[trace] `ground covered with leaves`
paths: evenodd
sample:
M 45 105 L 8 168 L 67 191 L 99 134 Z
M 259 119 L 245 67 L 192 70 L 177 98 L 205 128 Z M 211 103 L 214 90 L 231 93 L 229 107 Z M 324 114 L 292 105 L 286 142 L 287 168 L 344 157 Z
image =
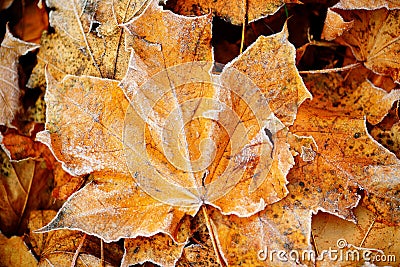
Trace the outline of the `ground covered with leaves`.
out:
M 253 0 L 239 1 L 169 0 L 165 2 L 146 0 L 73 0 L 19 1 L 1 0 L 0 5 L 0 142 L 0 266 L 400 266 L 400 89 L 400 1 L 342 1 Z

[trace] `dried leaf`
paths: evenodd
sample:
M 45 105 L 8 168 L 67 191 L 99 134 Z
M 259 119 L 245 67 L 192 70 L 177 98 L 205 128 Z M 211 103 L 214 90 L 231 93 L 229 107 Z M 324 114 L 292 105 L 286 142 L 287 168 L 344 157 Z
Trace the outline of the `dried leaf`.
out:
M 359 206 L 353 211 L 357 219 L 357 224 L 343 220 L 335 216 L 325 213 L 319 213 L 313 217 L 312 229 L 314 238 L 315 245 L 320 253 L 324 250 L 328 251 L 330 249 L 339 251 L 333 255 L 337 256 L 337 260 L 330 262 L 336 266 L 348 266 L 356 263 L 360 264 L 370 257 L 370 262 L 380 265 L 383 264 L 389 264 L 394 267 L 399 261 L 400 254 L 399 240 L 400 234 L 399 227 L 390 227 L 380 223 L 376 222 L 376 218 L 374 214 L 363 206 Z M 329 258 L 326 254 L 322 260 L 328 262 Z M 357 252 L 354 251 L 358 251 L 359 261 L 357 261 Z
M 378 0 L 370 1 L 350 0 L 341 0 L 333 7 L 343 9 L 365 9 L 369 10 L 383 8 L 383 7 L 389 9 L 396 9 L 400 8 L 400 1 L 396 0 Z
M 10 162 L 6 154 L 0 149 L 2 165 L 0 176 L 0 211 L 1 231 L 5 234 L 10 235 L 16 233 L 22 233 L 26 226 L 26 220 L 30 211 L 41 208 L 46 208 L 50 207 L 53 201 L 51 197 L 51 190 L 53 179 L 52 174 L 48 171 L 45 160 L 34 161 L 30 159 L 17 162 Z
M 5 36 L 0 47 L 0 125 L 5 125 L 9 127 L 20 107 L 20 102 L 21 92 L 19 88 L 18 77 L 18 60 L 21 55 L 24 55 L 30 51 L 34 50 L 39 47 L 35 44 L 22 41 L 12 36 L 8 27 L 7 27 Z
M 138 237 L 134 239 L 125 239 L 125 253 L 123 261 L 121 266 L 130 266 L 136 264 L 142 264 L 147 261 L 152 262 L 159 265 L 167 267 L 173 267 L 181 256 L 185 244 L 175 243 L 173 239 L 169 236 L 165 234 L 158 234 L 151 237 Z
M 55 77 L 60 80 L 67 74 L 76 75 L 90 75 L 98 77 L 117 79 L 121 79 L 125 73 L 129 56 L 129 52 L 125 50 L 123 29 L 119 25 L 128 21 L 143 8 L 147 1 L 87 1 L 79 0 L 69 1 L 47 0 L 46 3 L 51 10 L 49 16 L 50 22 L 50 26 L 56 29 L 54 33 L 47 32 L 43 34 L 41 42 L 41 48 L 38 54 L 38 62 L 28 83 L 29 87 L 44 86 L 45 79 L 44 68 L 47 65 Z
M 59 200 L 65 200 L 83 184 L 84 180 L 82 176 L 73 176 L 64 171 L 61 166 L 61 163 L 56 160 L 48 148 L 43 144 L 39 142 L 33 141 L 34 137 L 30 137 L 22 135 L 12 129 L 7 130 L 2 137 L 1 133 L 0 136 L 2 139 L 2 147 L 12 161 L 19 161 L 30 158 L 37 160 L 44 161 L 49 172 L 52 173 L 54 181 L 52 196 Z
M 367 121 L 372 124 L 375 125 L 381 121 L 387 114 L 391 108 L 394 102 L 400 99 L 400 90 L 392 90 L 388 93 L 384 90 L 374 85 L 369 80 L 349 82 L 349 81 L 345 82 L 343 78 L 338 74 L 331 74 L 329 75 L 317 75 L 309 76 L 305 78 L 307 84 L 317 101 L 314 102 L 314 107 L 320 108 L 325 110 L 340 111 L 347 115 L 360 118 L 366 116 Z
M 29 42 L 40 43 L 40 39 L 43 31 L 48 28 L 48 14 L 45 8 L 38 6 L 38 1 L 32 1 L 28 2 L 23 2 L 23 6 L 21 11 L 22 17 L 17 24 L 13 27 L 15 34 L 23 40 Z
M 353 27 L 338 38 L 338 42 L 349 46 L 357 60 L 361 62 L 368 68 L 378 74 L 391 76 L 398 84 L 400 81 L 400 63 L 398 60 L 400 57 L 399 53 L 400 39 L 400 26 L 398 18 L 400 10 L 388 10 L 384 9 L 371 10 L 338 11 L 345 21 L 354 21 Z
M 330 7 L 327 12 L 327 13 L 322 34 L 321 33 L 321 38 L 330 41 L 340 36 L 346 31 L 347 31 L 353 27 L 354 21 L 350 21 L 348 22 L 344 21 L 342 17 L 337 13 L 333 11 Z
M 107 241 L 165 233 L 176 240 L 177 224 L 186 214 L 195 215 L 202 205 L 210 204 L 219 208 L 225 214 L 237 214 L 241 216 L 249 216 L 286 196 L 286 176 L 293 163 L 282 122 L 275 116 L 274 112 L 284 119 L 285 125 L 290 125 L 295 118 L 298 105 L 310 96 L 295 68 L 295 49 L 287 40 L 287 29 L 273 36 L 260 38 L 219 75 L 211 75 L 212 62 L 211 35 L 211 16 L 188 18 L 164 11 L 153 3 L 139 16 L 125 26 L 129 30 L 132 55 L 127 74 L 121 83 L 124 93 L 118 86 L 116 81 L 93 77 L 68 75 L 60 82 L 47 73 L 48 86 L 45 98 L 48 105 L 46 131 L 37 134 L 37 138 L 48 145 L 70 174 L 81 174 L 95 171 L 92 181 L 68 200 L 51 223 L 40 230 L 45 231 L 57 229 L 78 229 L 101 237 Z M 270 73 L 268 81 L 261 81 L 260 77 L 265 77 L 265 69 Z M 253 60 L 259 63 L 250 64 Z
M 219 244 L 224 256 L 229 266 L 290 266 L 296 262 L 296 260 L 278 260 L 276 251 L 285 251 L 287 257 L 288 253 L 292 250 L 302 251 L 311 249 L 310 241 L 311 213 L 307 206 L 304 206 L 291 198 L 286 198 L 269 206 L 263 211 L 248 218 L 240 218 L 233 215 L 229 216 L 222 216 L 216 211 L 211 212 L 211 217 L 218 234 Z M 303 263 L 299 260 L 298 264 Z
M 173 10 L 179 14 L 188 15 L 193 15 L 206 14 L 211 12 L 218 16 L 223 18 L 233 24 L 239 25 L 243 23 L 245 16 L 247 16 L 249 22 L 251 22 L 266 17 L 275 13 L 285 4 L 292 3 L 300 4 L 301 2 L 297 0 L 277 0 L 259 1 L 255 0 L 243 1 L 221 1 L 223 0 L 213 1 L 200 0 L 182 1 L 177 0 Z
M 380 127 L 376 127 L 371 130 L 371 136 L 381 144 L 387 148 L 394 153 L 395 153 L 398 158 L 400 158 L 400 122 L 396 122 L 390 129 L 380 129 Z
M 75 266 L 99 266 L 101 263 L 101 239 L 91 236 L 84 237 L 84 234 L 78 231 L 63 230 L 41 234 L 30 232 L 30 239 L 35 252 L 40 257 L 39 266 L 70 266 L 75 253 L 83 238 L 84 238 L 82 247 Z M 104 254 L 105 266 L 119 266 L 119 262 L 121 261 L 123 250 L 116 244 L 104 244 Z M 35 211 L 31 213 L 29 221 L 29 227 L 31 231 L 41 227 L 49 222 L 54 217 L 56 212 L 48 210 L 50 211 Z
M 138 236 L 151 236 L 158 233 L 166 233 L 173 237 L 176 237 L 178 223 L 184 215 L 184 211 L 168 205 L 163 204 L 147 195 L 136 185 L 131 177 L 114 173 L 104 173 L 93 173 L 93 181 L 74 194 L 64 205 L 60 210 L 55 218 L 45 227 L 39 230 L 43 232 L 56 229 L 77 229 L 93 235 L 100 236 L 107 242 L 115 241 L 121 238 L 134 238 Z
M 0 266 L 9 267 L 32 266 L 38 266 L 38 262 L 32 254 L 24 242 L 23 238 L 18 236 L 14 236 L 10 238 L 5 237 L 1 232 L 0 234 Z
M 341 103 L 327 109 L 321 109 L 321 98 L 316 96 L 315 100 L 300 108 L 295 124 L 291 127 L 291 131 L 299 136 L 312 136 L 318 148 L 314 161 L 302 162 L 297 158 L 296 164 L 289 175 L 290 182 L 298 185 L 295 194 L 296 198 L 309 198 L 310 203 L 304 204 L 315 210 L 319 207 L 329 212 L 350 220 L 354 219 L 350 209 L 357 205 L 359 200 L 357 189 L 362 188 L 371 196 L 380 197 L 388 201 L 377 203 L 382 210 L 386 211 L 387 218 L 395 224 L 399 224 L 399 213 L 395 207 L 399 200 L 398 196 L 399 180 L 398 171 L 400 162 L 395 155 L 384 148 L 371 138 L 366 129 L 363 115 L 357 111 L 357 106 L 347 106 L 346 113 L 340 108 Z M 331 90 L 325 87 L 324 83 L 315 83 L 315 85 L 309 83 L 312 92 L 316 92 L 322 88 L 326 88 L 325 97 Z M 371 100 L 379 103 L 379 97 Z
M 66 76 L 62 82 L 57 81 L 48 73 L 47 78 L 48 86 L 45 97 L 47 105 L 47 119 L 46 130 L 37 134 L 36 139 L 45 144 L 50 148 L 58 160 L 69 163 L 65 167 L 71 174 L 76 175 L 86 174 L 96 170 L 111 170 L 126 173 L 122 140 L 122 134 L 125 112 L 129 103 L 118 86 L 116 81 L 92 77 Z

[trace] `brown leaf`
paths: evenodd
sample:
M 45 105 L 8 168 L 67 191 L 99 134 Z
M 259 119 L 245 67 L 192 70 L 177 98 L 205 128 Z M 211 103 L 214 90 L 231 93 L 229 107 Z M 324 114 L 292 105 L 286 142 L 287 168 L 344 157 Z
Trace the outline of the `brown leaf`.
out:
M 353 27 L 354 21 L 350 21 L 348 22 L 344 21 L 342 17 L 337 13 L 333 11 L 330 7 L 327 12 L 327 13 L 322 34 L 321 33 L 321 38 L 330 41 L 340 36 L 346 31 L 347 31 Z
M 162 266 L 169 267 L 173 267 L 181 256 L 185 243 L 180 244 L 175 242 L 171 237 L 165 234 L 158 234 L 151 237 L 138 237 L 134 239 L 125 239 L 125 253 L 123 263 L 122 261 L 121 266 L 130 266 L 136 264 L 142 264 L 147 261 L 149 261 Z
M 250 22 L 266 17 L 275 13 L 285 4 L 292 3 L 300 4 L 301 2 L 297 0 L 277 0 L 259 1 L 255 0 L 241 1 L 222 1 L 224 0 L 212 1 L 200 0 L 182 1 L 177 0 L 173 10 L 179 14 L 188 15 L 193 15 L 206 14 L 211 12 L 218 16 L 223 18 L 230 22 L 230 23 L 238 25 L 243 23 L 245 16 L 247 15 L 249 23 Z
M 371 131 L 371 136 L 381 144 L 387 148 L 394 153 L 395 153 L 398 158 L 400 158 L 400 122 L 398 122 L 394 124 L 388 129 L 382 129 L 378 126 L 379 127 L 374 127 Z
M 398 195 L 399 181 L 398 171 L 400 162 L 395 155 L 384 148 L 371 138 L 366 129 L 363 114 L 357 114 L 357 107 L 348 107 L 347 112 L 343 112 L 340 107 L 327 109 L 319 109 L 319 99 L 315 97 L 315 100 L 300 108 L 295 124 L 291 127 L 291 131 L 300 136 L 312 136 L 318 148 L 315 160 L 306 162 L 297 159 L 295 166 L 289 174 L 290 182 L 297 185 L 294 195 L 301 200 L 304 204 L 315 210 L 321 208 L 329 212 L 351 220 L 353 217 L 350 209 L 358 204 L 359 198 L 356 190 L 361 187 L 371 196 L 379 196 L 387 201 L 380 203 L 381 209 L 386 211 L 387 219 L 395 224 L 399 223 L 399 213 L 395 207 L 399 201 Z M 319 90 L 324 87 L 317 83 L 316 87 L 310 87 L 312 91 Z M 304 199 L 309 199 L 306 204 Z
M 289 260 L 279 260 L 277 254 L 281 251 L 286 253 L 286 258 L 291 250 L 303 251 L 307 250 L 311 250 L 310 239 L 311 217 L 311 212 L 309 208 L 291 197 L 288 197 L 265 208 L 266 209 L 248 218 L 240 218 L 234 215 L 227 216 L 223 216 L 215 210 L 211 211 L 211 218 L 217 231 L 220 247 L 227 262 L 228 266 L 292 266 L 297 261 Z M 299 261 L 298 263 L 304 263 L 306 262 Z
M 52 174 L 48 171 L 45 160 L 34 161 L 30 159 L 17 162 L 10 162 L 6 154 L 0 149 L 2 165 L 0 176 L 0 188 L 1 192 L 0 197 L 0 212 L 1 229 L 2 233 L 9 235 L 16 233 L 22 233 L 26 226 L 26 221 L 30 211 L 41 208 L 46 208 L 50 207 L 53 201 L 51 197 L 51 190 L 53 179 Z
M 35 44 L 22 41 L 12 36 L 7 25 L 6 34 L 0 46 L 0 125 L 10 126 L 14 118 L 20 107 L 21 90 L 19 89 L 18 76 L 18 60 L 21 55 L 24 55 L 30 51 L 34 50 L 39 47 Z
M 96 1 L 92 2 L 82 1 L 67 1 L 49 0 L 45 2 L 51 10 L 49 16 L 50 22 L 50 26 L 56 29 L 54 33 L 46 32 L 42 37 L 41 44 L 41 48 L 38 54 L 38 62 L 28 83 L 28 87 L 44 86 L 45 80 L 44 67 L 47 65 L 55 77 L 60 80 L 67 74 L 76 75 L 90 75 L 98 77 L 117 79 L 121 79 L 125 73 L 130 53 L 125 50 L 123 29 L 119 25 L 128 21 L 138 13 L 145 6 L 147 1 Z
M 389 10 L 382 8 L 383 9 L 371 10 L 338 11 L 345 21 L 354 21 L 353 27 L 348 31 L 344 32 L 336 41 L 342 44 L 347 45 L 351 48 L 354 55 L 358 61 L 362 62 L 368 68 L 378 74 L 391 76 L 398 84 L 400 80 L 400 67 L 399 56 L 400 37 L 399 10 Z M 332 27 L 328 25 L 327 27 Z
M 333 7 L 343 9 L 367 9 L 367 10 L 383 8 L 384 7 L 388 9 L 398 9 L 400 6 L 400 1 L 396 0 L 378 0 L 370 1 L 350 0 L 341 0 Z
M 160 232 L 167 233 L 175 238 L 178 226 L 178 223 L 184 215 L 184 209 L 180 209 L 161 203 L 144 193 L 133 181 L 131 177 L 110 172 L 104 173 L 94 173 L 92 182 L 88 184 L 76 193 L 66 202 L 52 222 L 40 230 L 43 232 L 56 229 L 79 229 L 87 233 L 100 236 L 108 242 L 119 240 L 121 238 L 134 238 L 138 236 L 151 236 Z
M 369 80 L 349 81 L 353 76 L 350 76 L 347 82 L 338 74 L 331 74 L 329 75 L 315 75 L 306 77 L 305 80 L 313 95 L 316 100 L 313 106 L 322 109 L 336 111 L 341 111 L 347 115 L 360 118 L 366 116 L 367 121 L 374 125 L 378 124 L 387 114 L 391 108 L 394 102 L 400 99 L 400 90 L 390 90 L 389 93 L 382 89 L 372 84 Z
M 86 174 L 96 170 L 112 170 L 122 173 L 126 173 L 122 140 L 122 135 L 125 112 L 129 103 L 118 86 L 118 81 L 91 77 L 66 76 L 61 83 L 57 81 L 49 74 L 47 74 L 47 89 L 45 97 L 47 105 L 47 119 L 46 130 L 37 134 L 36 139 L 48 146 L 59 161 L 68 162 L 67 169 L 71 174 L 76 175 Z
M 368 210 L 363 206 L 359 206 L 353 211 L 357 219 L 357 224 L 343 220 L 335 216 L 325 213 L 318 213 L 313 219 L 312 229 L 314 238 L 315 245 L 318 249 L 320 257 L 323 250 L 329 251 L 329 249 L 339 251 L 333 255 L 337 255 L 337 260 L 330 262 L 336 266 L 348 266 L 357 262 L 360 264 L 367 259 L 363 257 L 370 257 L 370 262 L 378 265 L 385 264 L 389 264 L 394 267 L 399 261 L 400 253 L 399 241 L 400 234 L 399 227 L 392 227 L 376 222 L 375 214 Z M 323 258 L 324 262 L 329 262 L 329 258 L 327 254 Z M 358 251 L 359 261 L 353 260 L 357 258 L 357 252 L 354 251 Z M 323 259 L 318 259 L 319 263 Z M 375 257 L 379 255 L 380 259 Z M 344 246 L 347 244 L 349 247 Z
M 101 262 L 101 239 L 91 236 L 84 237 L 84 234 L 78 231 L 62 230 L 41 234 L 31 232 L 46 224 L 55 216 L 56 212 L 48 210 L 49 211 L 33 211 L 30 216 L 29 223 L 29 227 L 31 231 L 29 235 L 31 243 L 35 252 L 40 257 L 39 266 L 70 266 L 75 253 L 83 238 L 84 238 L 82 246 L 75 266 L 100 266 Z M 119 266 L 123 253 L 122 248 L 115 244 L 104 244 L 104 254 L 105 266 Z
M 61 163 L 56 160 L 49 149 L 42 143 L 33 140 L 34 137 L 30 137 L 22 135 L 15 130 L 9 128 L 2 136 L 0 133 L 0 141 L 2 139 L 2 147 L 12 161 L 18 161 L 30 158 L 37 160 L 44 161 L 49 172 L 52 173 L 54 181 L 54 186 L 52 194 L 53 197 L 59 200 L 65 200 L 83 184 L 84 180 L 83 176 L 73 176 L 64 171 L 61 166 Z
M 224 213 L 248 217 L 264 209 L 267 205 L 278 201 L 286 195 L 286 176 L 293 163 L 284 127 L 293 123 L 299 105 L 310 96 L 295 68 L 295 49 L 287 40 L 287 29 L 270 37 L 261 37 L 239 57 L 224 69 L 220 75 L 212 75 L 211 16 L 188 18 L 164 11 L 154 3 L 127 25 L 132 53 L 128 71 L 119 88 L 116 81 L 101 78 L 67 75 L 60 83 L 47 72 L 48 86 L 46 93 L 47 113 L 46 131 L 37 134 L 37 138 L 48 145 L 72 175 L 93 172 L 92 181 L 68 200 L 51 223 L 40 230 L 78 229 L 110 241 L 126 238 L 149 237 L 161 232 L 176 239 L 178 224 L 186 214 L 195 215 L 204 204 L 210 204 Z M 155 256 L 147 255 L 147 260 L 156 261 Z M 299 241 L 307 245 L 306 238 Z M 276 116 L 282 117 L 283 124 Z
M 48 15 L 46 10 L 43 6 L 39 7 L 37 0 L 35 1 L 23 2 L 23 6 L 21 11 L 22 17 L 18 22 L 13 28 L 15 32 L 15 34 L 23 40 L 29 42 L 40 43 L 40 39 L 43 31 L 48 28 Z
M 14 236 L 10 238 L 8 238 L 1 233 L 0 234 L 0 266 L 8 267 L 33 266 L 31 267 L 38 266 L 38 262 L 32 254 L 24 242 L 23 238 L 18 236 Z

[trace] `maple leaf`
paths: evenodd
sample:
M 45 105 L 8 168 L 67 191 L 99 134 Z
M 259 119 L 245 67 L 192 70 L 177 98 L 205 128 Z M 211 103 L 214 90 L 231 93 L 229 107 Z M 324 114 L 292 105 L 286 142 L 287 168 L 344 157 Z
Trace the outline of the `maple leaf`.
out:
M 25 42 L 14 37 L 12 35 L 9 30 L 9 27 L 7 26 L 5 37 L 1 43 L 0 48 L 0 121 L 0 125 L 12 126 L 10 125 L 20 107 L 21 90 L 19 89 L 18 76 L 18 60 L 21 55 L 24 55 L 30 51 L 34 50 L 40 46 L 32 43 Z
M 375 259 L 380 259 L 375 255 L 384 255 L 386 263 L 394 265 L 398 260 L 400 250 L 398 241 L 400 232 L 398 226 L 388 226 L 382 223 L 376 221 L 376 217 L 374 213 L 368 210 L 364 205 L 360 205 L 353 211 L 357 219 L 357 224 L 347 221 L 327 213 L 319 212 L 313 219 L 312 230 L 314 238 L 314 243 L 320 253 L 324 250 L 334 249 L 342 250 L 343 256 L 349 251 L 358 251 L 360 256 L 364 252 L 368 251 L 367 257 L 360 257 L 359 262 L 366 262 L 377 263 Z M 338 260 L 334 260 L 324 259 L 327 264 L 338 266 L 347 266 L 354 259 L 351 257 L 339 259 L 341 257 L 338 253 Z M 355 260 L 357 254 L 354 255 Z
M 41 227 L 46 224 L 55 216 L 56 212 L 52 210 L 46 210 L 38 211 L 31 211 L 28 225 L 29 231 L 29 237 L 33 250 L 39 259 L 38 266 L 70 266 L 76 256 L 76 266 L 98 266 L 104 264 L 103 266 L 117 266 L 120 262 L 123 254 L 122 249 L 118 244 L 105 244 L 102 246 L 102 242 L 99 238 L 92 236 L 88 236 L 79 231 L 67 230 L 62 230 L 48 233 L 38 234 L 31 231 Z M 102 251 L 104 258 L 101 258 L 100 251 Z M 76 254 L 78 250 L 79 255 Z
M 40 86 L 44 88 L 45 79 L 44 68 L 47 65 L 55 77 L 60 79 L 67 74 L 80 75 L 90 75 L 98 77 L 117 79 L 121 79 L 125 73 L 130 53 L 125 50 L 123 29 L 119 25 L 128 21 L 131 19 L 146 6 L 147 1 L 82 1 L 78 0 L 70 1 L 47 0 L 46 4 L 51 10 L 49 16 L 50 26 L 54 28 L 54 32 L 49 31 L 44 33 L 41 40 L 41 48 L 38 54 L 38 63 L 34 69 L 27 86 L 32 87 Z
M 180 14 L 189 15 L 197 15 L 210 13 L 211 10 L 216 15 L 225 19 L 231 23 L 237 25 L 243 23 L 245 17 L 247 16 L 249 23 L 273 14 L 286 4 L 291 3 L 301 4 L 301 1 L 295 0 L 278 0 L 258 1 L 254 0 L 244 1 L 211 1 L 201 0 L 181 1 L 177 0 L 174 4 L 174 11 Z
M 52 175 L 47 168 L 46 163 L 43 159 L 39 160 L 26 159 L 16 162 L 11 162 L 5 152 L 0 150 L 1 169 L 0 170 L 0 220 L 1 224 L 0 228 L 2 233 L 9 235 L 23 231 L 26 227 L 26 221 L 30 211 L 42 208 L 50 208 L 54 199 L 51 198 Z
M 400 162 L 397 157 L 372 139 L 366 130 L 364 114 L 371 111 L 370 118 L 376 118 L 389 109 L 389 104 L 378 109 L 370 108 L 360 110 L 364 102 L 354 103 L 340 96 L 340 92 L 349 91 L 342 88 L 337 76 L 312 75 L 306 78 L 306 83 L 314 97 L 312 101 L 307 101 L 300 106 L 294 124 L 289 128 L 292 136 L 291 147 L 298 152 L 294 166 L 288 174 L 288 196 L 280 201 L 268 206 L 262 211 L 248 218 L 240 218 L 233 215 L 223 217 L 217 212 L 212 212 L 210 217 L 215 227 L 222 251 L 228 265 L 240 265 L 253 266 L 257 265 L 280 266 L 299 264 L 311 264 L 317 257 L 310 244 L 312 214 L 322 210 L 353 222 L 357 219 L 351 210 L 358 205 L 361 197 L 358 191 L 362 188 L 367 196 L 363 201 L 376 212 L 376 220 L 396 225 L 400 224 L 398 205 L 400 199 L 398 193 L 400 182 Z M 366 93 L 370 98 L 369 107 L 379 106 L 386 95 L 368 82 L 360 82 L 359 87 L 378 91 L 377 95 Z M 289 258 L 290 251 L 311 253 L 309 257 L 304 259 L 294 254 Z M 359 99 L 365 91 L 359 90 L 348 99 Z M 271 251 L 283 251 L 284 256 L 281 261 Z
M 340 36 L 335 40 L 339 43 L 349 46 L 357 60 L 363 63 L 364 66 L 378 74 L 391 76 L 395 82 L 399 83 L 400 75 L 399 77 L 400 64 L 398 60 L 399 56 L 400 34 L 400 25 L 398 22 L 399 13 L 400 11 L 396 9 L 392 10 L 383 8 L 375 10 L 359 10 L 343 11 L 337 10 L 338 14 L 331 10 L 329 11 L 324 29 L 327 30 L 322 34 L 330 38 Z M 342 20 L 352 21 L 350 25 Z M 339 20 L 339 26 L 334 24 Z M 339 19 L 340 15 L 343 19 Z
M 37 261 L 34 256 L 28 248 L 23 239 L 23 237 L 15 236 L 8 238 L 1 233 L 0 234 L 0 255 L 2 255 L 0 259 L 0 266 L 37 266 Z
M 125 26 L 128 32 L 132 54 L 128 71 L 119 88 L 117 81 L 97 77 L 67 75 L 59 82 L 50 73 L 46 74 L 48 87 L 46 91 L 47 114 L 46 131 L 37 134 L 37 139 L 48 145 L 70 174 L 82 174 L 92 172 L 93 181 L 72 196 L 63 206 L 53 221 L 40 230 L 45 231 L 64 228 L 77 229 L 102 237 L 106 242 L 122 238 L 151 237 L 158 233 L 165 233 L 176 239 L 178 224 L 186 214 L 195 215 L 204 204 L 215 206 L 224 214 L 236 214 L 245 218 L 286 196 L 286 176 L 294 161 L 282 129 L 293 122 L 299 105 L 310 96 L 295 68 L 294 48 L 287 40 L 287 29 L 270 37 L 261 37 L 240 56 L 223 69 L 221 75 L 212 75 L 211 16 L 193 17 L 176 16 L 152 3 L 143 13 Z M 253 82 L 256 78 L 265 77 L 265 72 L 270 73 L 267 80 Z
M 54 180 L 52 196 L 59 200 L 65 200 L 83 184 L 84 180 L 82 176 L 73 176 L 69 174 L 62 169 L 61 163 L 56 160 L 48 148 L 43 144 L 33 140 L 35 136 L 25 136 L 13 129 L 8 129 L 4 134 L 0 134 L 0 139 L 2 142 L 1 146 L 11 162 L 18 162 L 27 159 L 33 159 L 40 162 L 44 162 L 48 171 L 52 172 L 52 176 Z

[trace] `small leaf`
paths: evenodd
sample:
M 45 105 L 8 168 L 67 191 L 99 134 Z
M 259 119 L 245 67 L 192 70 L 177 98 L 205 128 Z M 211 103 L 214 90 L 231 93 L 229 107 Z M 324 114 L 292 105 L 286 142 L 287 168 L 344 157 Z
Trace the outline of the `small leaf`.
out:
M 21 92 L 18 81 L 18 60 L 21 55 L 24 55 L 30 51 L 34 50 L 39 47 L 38 45 L 22 41 L 12 36 L 7 25 L 6 34 L 0 46 L 0 125 L 5 125 L 9 127 L 20 107 L 20 102 Z
M 23 240 L 23 237 L 15 236 L 9 238 L 5 237 L 1 232 L 0 235 L 0 266 L 14 267 L 27 266 L 39 266 L 37 261 Z
M 354 55 L 358 61 L 363 62 L 364 66 L 378 74 L 391 76 L 398 84 L 400 80 L 400 63 L 398 59 L 400 58 L 399 50 L 400 44 L 400 26 L 398 18 L 400 13 L 398 9 L 390 10 L 383 9 L 371 10 L 336 11 L 347 21 L 354 21 L 353 27 L 348 31 L 344 32 L 336 41 L 350 47 Z
M 49 210 L 43 211 L 35 211 L 31 213 L 29 221 L 30 235 L 30 239 L 36 253 L 40 257 L 39 266 L 71 266 L 72 261 L 80 243 L 84 242 L 79 249 L 79 255 L 76 262 L 76 266 L 98 266 L 103 263 L 107 266 L 119 266 L 123 252 L 121 247 L 116 244 L 105 244 L 102 249 L 100 239 L 92 236 L 86 236 L 82 233 L 78 231 L 62 230 L 41 234 L 31 232 L 47 223 L 55 216 L 55 211 Z M 102 252 L 104 256 L 104 262 L 101 262 L 101 256 Z

